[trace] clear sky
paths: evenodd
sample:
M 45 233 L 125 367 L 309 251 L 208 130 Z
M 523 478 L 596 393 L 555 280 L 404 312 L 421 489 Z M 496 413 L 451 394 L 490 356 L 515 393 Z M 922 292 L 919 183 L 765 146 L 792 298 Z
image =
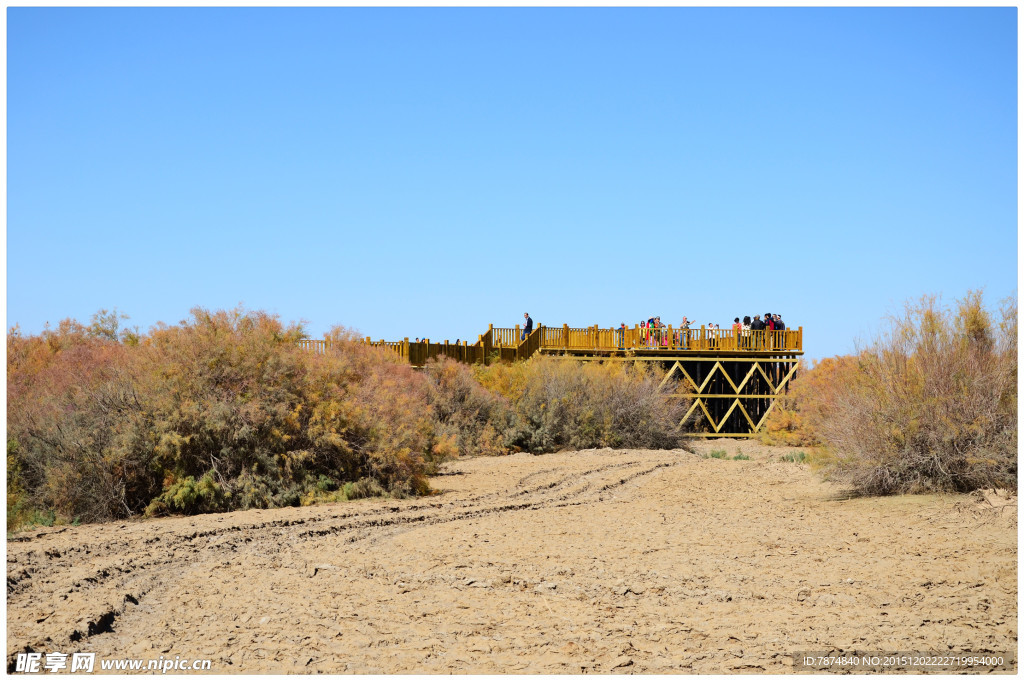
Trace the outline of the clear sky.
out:
M 1017 290 L 1017 8 L 1009 8 L 629 9 L 244 9 L 8 8 L 7 13 L 7 324 L 33 334 L 67 316 L 85 321 L 98 309 L 116 307 L 142 328 L 186 318 L 191 307 L 265 309 L 287 320 L 305 320 L 313 338 L 339 323 L 376 338 L 474 339 L 491 324 L 511 327 L 529 310 L 537 323 L 612 326 L 657 314 L 675 326 L 682 317 L 728 326 L 735 316 L 778 311 L 790 327 L 803 326 L 808 356 L 844 354 L 907 300 L 931 292 L 949 301 L 982 286 L 991 304 Z

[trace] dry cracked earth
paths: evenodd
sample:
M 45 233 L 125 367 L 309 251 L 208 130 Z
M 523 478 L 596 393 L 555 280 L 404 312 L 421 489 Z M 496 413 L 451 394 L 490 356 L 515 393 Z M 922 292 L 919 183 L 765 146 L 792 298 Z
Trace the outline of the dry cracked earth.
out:
M 889 651 L 1013 653 L 1017 650 L 1017 498 L 991 494 L 851 499 L 803 465 L 778 460 L 788 450 L 737 441 L 695 442 L 694 451 L 592 451 L 455 461 L 432 482 L 436 496 L 406 500 L 366 500 L 340 504 L 37 530 L 13 536 L 7 542 L 7 646 L 9 671 L 19 651 L 95 652 L 98 658 L 209 658 L 212 673 L 785 673 L 798 670 L 791 655 L 798 651 Z M 700 456 L 716 449 L 749 455 L 751 460 L 724 460 Z

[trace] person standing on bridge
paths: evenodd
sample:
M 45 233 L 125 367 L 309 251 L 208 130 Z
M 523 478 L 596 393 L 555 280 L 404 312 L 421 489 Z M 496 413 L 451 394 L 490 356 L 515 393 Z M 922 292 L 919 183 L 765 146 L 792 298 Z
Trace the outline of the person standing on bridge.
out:
M 753 342 L 753 349 L 761 349 L 764 345 L 764 336 L 765 324 L 761 320 L 760 315 L 755 315 L 750 326 L 752 332 Z
M 687 350 L 689 343 L 690 327 L 691 323 L 685 315 L 680 324 L 680 347 Z
M 521 335 L 521 341 L 526 339 L 532 331 L 533 325 L 533 321 L 529 314 L 530 313 L 524 313 L 525 325 Z

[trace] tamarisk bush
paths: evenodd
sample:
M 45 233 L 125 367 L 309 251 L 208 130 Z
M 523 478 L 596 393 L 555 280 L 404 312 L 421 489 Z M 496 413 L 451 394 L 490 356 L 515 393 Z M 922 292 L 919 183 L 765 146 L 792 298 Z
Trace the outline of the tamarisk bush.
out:
M 303 334 L 299 325 L 284 326 L 275 316 L 242 310 L 210 312 L 197 307 L 190 318 L 174 326 L 159 325 L 148 334 L 123 343 L 105 324 L 86 327 L 69 320 L 38 336 L 24 337 L 14 329 L 8 336 L 8 438 L 19 478 L 13 488 L 24 494 L 24 507 L 54 510 L 61 518 L 95 521 L 140 514 L 189 513 L 298 504 L 303 495 L 326 479 L 334 484 L 369 479 L 385 492 L 397 495 L 425 492 L 432 422 L 423 379 L 391 353 L 347 341 L 344 331 L 338 329 L 332 351 L 319 356 L 295 346 Z
M 475 455 L 498 455 L 508 453 L 509 433 L 514 421 L 514 413 L 509 399 L 486 389 L 476 380 L 470 367 L 447 358 L 428 362 L 425 368 L 427 383 L 427 399 L 432 408 L 435 421 L 434 440 L 431 451 L 435 463 L 458 456 Z
M 493 388 L 509 398 L 515 413 L 515 420 L 507 436 L 508 443 L 516 448 L 537 453 L 600 447 L 672 448 L 679 445 L 683 437 L 678 425 L 687 406 L 683 401 L 668 397 L 670 389 L 661 387 L 662 374 L 648 365 L 619 362 L 583 362 L 547 357 L 537 357 L 528 362 L 511 365 L 495 365 L 480 370 L 478 375 L 484 386 Z
M 981 292 L 971 292 L 951 310 L 940 307 L 934 296 L 907 305 L 903 315 L 891 319 L 890 328 L 856 356 L 839 358 L 823 364 L 795 384 L 801 412 L 814 433 L 828 445 L 831 455 L 830 474 L 866 495 L 929 491 L 967 491 L 987 487 L 1017 487 L 1017 306 L 1015 298 L 1003 302 L 998 322 L 984 307 Z

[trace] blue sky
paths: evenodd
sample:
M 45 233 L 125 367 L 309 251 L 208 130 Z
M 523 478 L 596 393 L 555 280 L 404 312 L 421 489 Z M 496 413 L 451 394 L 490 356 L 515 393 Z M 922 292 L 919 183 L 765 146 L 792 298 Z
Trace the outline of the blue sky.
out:
M 538 323 L 612 326 L 658 314 L 674 325 L 683 317 L 726 325 L 737 315 L 779 311 L 790 327 L 804 326 L 807 355 L 820 357 L 849 352 L 907 300 L 932 292 L 950 301 L 977 287 L 993 305 L 1017 288 L 1017 8 L 319 9 L 244 9 L 8 8 L 7 13 L 7 324 L 33 333 L 68 316 L 85 321 L 99 308 L 118 308 L 141 327 L 184 319 L 192 307 L 265 309 L 287 320 L 305 320 L 313 338 L 339 323 L 376 338 L 472 339 L 488 326 L 514 326 L 528 310 Z

